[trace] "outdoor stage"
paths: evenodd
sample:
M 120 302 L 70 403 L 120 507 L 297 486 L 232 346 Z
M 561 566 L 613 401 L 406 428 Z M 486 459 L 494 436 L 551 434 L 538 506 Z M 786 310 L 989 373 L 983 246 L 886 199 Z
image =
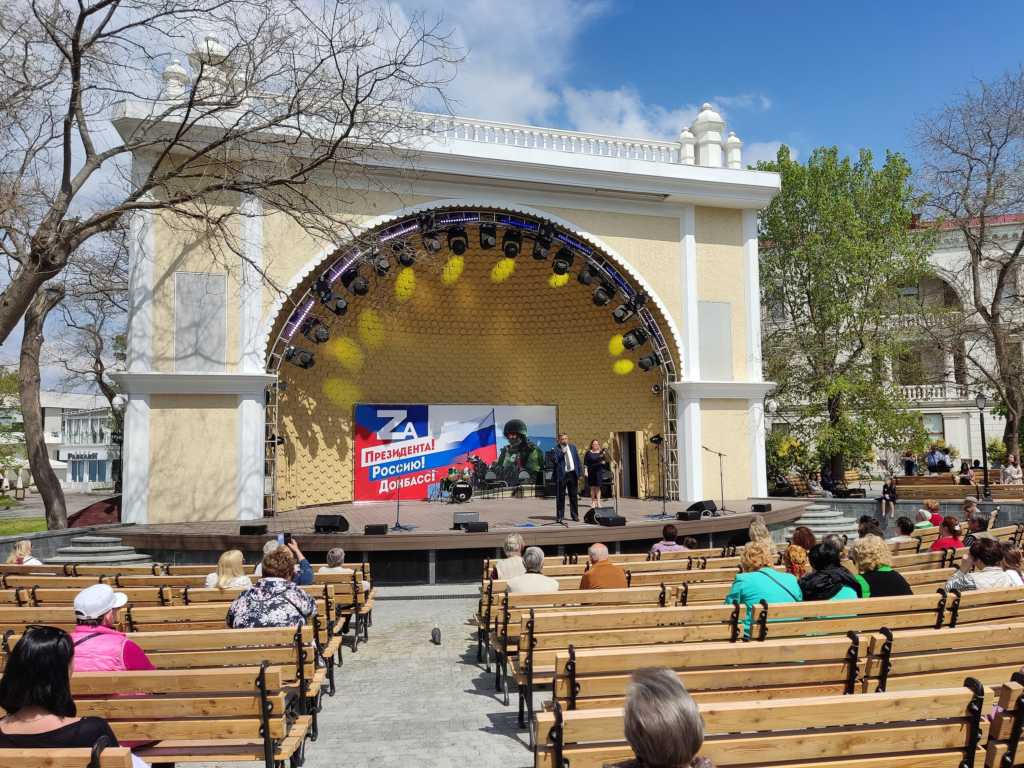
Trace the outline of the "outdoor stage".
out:
M 555 521 L 553 498 L 529 498 L 473 499 L 463 504 L 411 501 L 401 503 L 401 523 L 413 527 L 413 531 L 391 532 L 384 536 L 367 536 L 362 533 L 367 524 L 395 525 L 396 509 L 395 502 L 362 502 L 308 507 L 250 523 L 267 524 L 268 536 L 283 531 L 291 534 L 305 553 L 320 553 L 337 546 L 352 554 L 364 552 L 432 551 L 498 548 L 510 532 L 519 532 L 528 546 L 537 545 L 554 554 L 554 548 L 569 545 L 588 545 L 594 541 L 630 543 L 629 550 L 661 538 L 661 528 L 669 521 L 678 527 L 680 540 L 685 536 L 696 536 L 705 547 L 712 538 L 716 545 L 728 538 L 725 533 L 748 527 L 750 504 L 766 500 L 726 500 L 721 516 L 692 521 L 676 521 L 674 513 L 686 508 L 691 502 L 667 502 L 666 508 L 672 520 L 655 520 L 647 516 L 661 514 L 662 502 L 620 498 L 617 510 L 627 521 L 624 527 L 607 528 L 569 521 L 568 526 L 546 525 Z M 116 531 L 123 544 L 140 549 L 165 552 L 175 550 L 222 552 L 231 548 L 251 552 L 261 551 L 267 536 L 240 536 L 238 521 L 123 526 Z M 798 518 L 811 499 L 771 499 L 772 511 L 763 515 L 770 528 Z M 349 532 L 340 534 L 314 534 L 314 520 L 318 514 L 341 514 L 349 521 Z M 454 512 L 474 512 L 490 526 L 487 533 L 469 533 L 451 530 Z M 580 504 L 580 520 L 590 507 Z

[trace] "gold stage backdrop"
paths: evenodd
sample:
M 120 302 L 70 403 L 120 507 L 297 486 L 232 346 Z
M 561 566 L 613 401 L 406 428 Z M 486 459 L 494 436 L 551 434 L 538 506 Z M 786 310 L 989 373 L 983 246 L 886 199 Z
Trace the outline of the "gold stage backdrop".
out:
M 601 308 L 591 302 L 591 288 L 577 283 L 580 256 L 569 276 L 553 276 L 551 261 L 534 261 L 528 244 L 516 260 L 503 259 L 500 249 L 480 250 L 476 226 L 468 229 L 470 249 L 460 258 L 444 248 L 437 263 L 401 268 L 393 264 L 389 276 L 376 280 L 365 266 L 362 271 L 374 286 L 367 297 L 352 297 L 340 285 L 335 289 L 351 302 L 347 314 L 337 319 L 320 309 L 320 317 L 330 317 L 331 339 L 318 347 L 297 333 L 293 342 L 315 353 L 315 367 L 305 370 L 283 363 L 279 373 L 288 386 L 280 396 L 279 422 L 284 444 L 278 454 L 278 510 L 353 499 L 353 403 L 390 403 L 557 404 L 559 426 L 582 451 L 593 437 L 609 447 L 615 432 L 636 430 L 641 457 L 639 492 L 657 492 L 657 453 L 645 438 L 663 430 L 662 397 L 652 393 L 652 385 L 663 383 L 661 368 L 644 373 L 635 362 L 652 349 L 650 342 L 632 353 L 621 348 L 621 334 L 639 323 L 615 324 L 610 313 L 622 297 Z M 652 302 L 648 306 L 664 334 L 669 327 Z

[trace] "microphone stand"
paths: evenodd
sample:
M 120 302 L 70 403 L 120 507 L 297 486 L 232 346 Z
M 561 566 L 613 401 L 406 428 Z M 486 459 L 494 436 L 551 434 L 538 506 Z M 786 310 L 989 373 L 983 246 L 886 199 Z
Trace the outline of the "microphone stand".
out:
M 396 506 L 396 523 L 391 529 L 392 532 L 408 531 L 412 531 L 414 527 L 413 526 L 403 525 L 400 522 L 400 504 L 401 482 L 401 478 L 400 475 L 397 479 L 398 487 L 397 485 Z
M 657 443 L 660 487 L 660 498 L 662 502 L 662 513 L 659 515 L 646 515 L 645 518 L 653 520 L 674 519 L 675 515 L 669 515 L 666 510 L 667 500 L 667 495 L 665 491 L 665 479 L 664 464 L 662 456 L 662 452 L 664 443 L 662 442 Z
M 718 456 L 719 457 L 720 471 L 720 478 L 721 504 L 720 510 L 733 512 L 726 508 L 724 502 L 724 475 L 723 460 L 726 455 L 720 452 L 711 449 L 705 446 L 702 446 L 703 450 L 707 451 Z

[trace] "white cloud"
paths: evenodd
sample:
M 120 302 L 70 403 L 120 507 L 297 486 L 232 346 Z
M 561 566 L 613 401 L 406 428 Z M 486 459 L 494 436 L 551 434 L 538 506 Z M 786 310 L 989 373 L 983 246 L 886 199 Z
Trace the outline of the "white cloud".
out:
M 722 110 L 734 108 L 756 111 L 765 111 L 771 107 L 771 101 L 763 95 L 750 93 L 733 96 L 715 96 L 711 102 Z
M 683 127 L 690 124 L 699 111 L 699 106 L 688 104 L 669 110 L 659 105 L 645 104 L 636 90 L 628 85 L 612 91 L 602 90 L 583 91 L 568 87 L 562 91 L 567 119 L 576 130 L 636 138 L 658 138 L 671 141 L 677 137 Z
M 744 167 L 748 165 L 755 165 L 759 160 L 772 161 L 776 160 L 778 151 L 783 142 L 773 141 L 775 142 L 753 142 L 745 144 L 742 153 L 742 159 Z M 790 155 L 793 160 L 798 160 L 799 151 L 790 146 Z

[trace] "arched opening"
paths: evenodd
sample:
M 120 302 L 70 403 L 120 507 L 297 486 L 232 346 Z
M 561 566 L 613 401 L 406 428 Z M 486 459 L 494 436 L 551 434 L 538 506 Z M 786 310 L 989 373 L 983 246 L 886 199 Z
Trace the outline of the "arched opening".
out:
M 649 438 L 662 433 L 669 445 L 662 453 L 667 477 L 675 472 L 674 405 L 667 382 L 676 379 L 677 336 L 659 299 L 641 279 L 611 253 L 564 223 L 544 216 L 484 207 L 425 207 L 367 228 L 332 252 L 295 284 L 291 312 L 275 318 L 267 358 L 269 371 L 278 373 L 284 387 L 267 393 L 267 505 L 279 510 L 353 500 L 354 407 L 358 403 L 389 404 L 554 406 L 558 428 L 582 446 L 594 438 L 617 454 L 625 434 L 635 449 L 633 472 L 638 495 L 662 493 L 657 448 Z

